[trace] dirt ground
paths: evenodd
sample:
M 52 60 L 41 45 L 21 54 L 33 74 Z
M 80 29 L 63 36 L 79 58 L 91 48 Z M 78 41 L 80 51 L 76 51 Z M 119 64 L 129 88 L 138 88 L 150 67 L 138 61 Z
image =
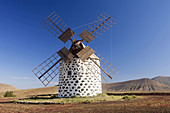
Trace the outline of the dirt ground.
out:
M 81 113 L 86 112 L 95 113 L 93 112 L 100 113 L 105 113 L 110 112 L 114 113 L 119 112 L 142 112 L 140 113 L 148 112 L 146 113 L 152 112 L 157 113 L 159 112 L 170 113 L 170 96 L 144 96 L 143 98 L 131 100 L 117 101 L 110 101 L 94 103 L 86 104 L 74 104 L 58 105 L 54 104 L 48 105 L 27 104 L 18 104 L 12 103 L 12 100 L 16 98 L 0 98 L 0 113 L 43 113 L 54 113 L 58 112 L 63 113 L 76 113 L 80 112 Z

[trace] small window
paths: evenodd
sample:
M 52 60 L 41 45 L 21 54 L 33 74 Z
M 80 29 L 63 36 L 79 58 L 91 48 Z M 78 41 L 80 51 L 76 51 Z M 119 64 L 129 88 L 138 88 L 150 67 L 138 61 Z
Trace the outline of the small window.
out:
M 68 75 L 72 75 L 72 71 L 68 71 Z

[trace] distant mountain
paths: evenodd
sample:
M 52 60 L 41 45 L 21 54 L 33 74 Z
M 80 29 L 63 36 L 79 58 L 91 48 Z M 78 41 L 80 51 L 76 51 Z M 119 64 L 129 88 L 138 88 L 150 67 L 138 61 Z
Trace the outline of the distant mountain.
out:
M 10 91 L 14 91 L 19 90 L 19 89 L 13 86 L 6 84 L 0 84 L 0 93 L 3 92 Z
M 151 79 L 155 81 L 156 81 L 163 84 L 170 86 L 170 77 L 160 76 L 156 77 Z
M 161 83 L 155 81 L 148 78 L 143 78 L 145 79 L 141 79 L 126 81 L 126 82 L 110 83 L 106 83 L 102 84 L 103 86 L 103 91 L 105 92 L 118 91 L 122 92 L 127 91 L 170 91 L 170 86 L 165 85 Z

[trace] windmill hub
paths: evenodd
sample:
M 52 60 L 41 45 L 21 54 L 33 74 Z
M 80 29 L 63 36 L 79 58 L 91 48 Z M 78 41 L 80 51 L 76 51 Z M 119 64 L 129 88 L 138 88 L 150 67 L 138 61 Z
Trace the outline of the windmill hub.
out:
M 78 57 L 77 54 L 79 52 L 84 48 L 85 48 L 85 46 L 82 42 L 81 40 L 76 40 L 78 41 L 73 42 L 69 50 L 70 50 L 71 53 L 76 57 Z
M 78 36 L 82 38 L 81 40 L 76 40 L 74 37 L 74 33 L 62 19 L 54 12 L 53 12 L 44 20 L 41 23 L 45 28 L 55 36 L 65 43 L 69 40 L 73 43 L 72 44 L 69 50 L 65 47 L 64 47 L 50 57 L 33 70 L 34 73 L 42 83 L 46 86 L 58 75 L 59 77 L 59 90 L 58 97 L 84 96 L 94 96 L 98 94 L 102 93 L 102 87 L 101 82 L 108 82 L 108 79 L 112 79 L 112 77 L 116 75 L 119 72 L 116 67 L 115 67 L 107 61 L 101 56 L 91 48 L 89 46 L 85 46 L 82 42 L 85 41 L 88 43 L 90 42 L 100 35 L 115 24 L 116 24 L 117 21 L 113 19 L 109 16 L 107 14 L 103 13 L 93 22 Z

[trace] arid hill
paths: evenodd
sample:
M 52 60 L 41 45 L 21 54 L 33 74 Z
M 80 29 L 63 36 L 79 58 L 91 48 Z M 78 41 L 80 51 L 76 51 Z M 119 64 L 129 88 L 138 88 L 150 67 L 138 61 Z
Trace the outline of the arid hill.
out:
M 156 81 L 163 84 L 170 86 L 170 77 L 160 76 L 156 77 L 151 79 L 155 81 Z
M 104 83 L 103 86 L 103 91 L 106 92 L 110 92 L 115 91 L 119 92 L 132 91 L 170 91 L 170 86 L 165 85 L 150 79 L 146 78 L 142 79 L 141 79 L 126 81 L 126 82 L 110 83 Z
M 10 91 L 14 91 L 19 90 L 19 89 L 13 86 L 6 84 L 0 84 L 0 93 L 3 92 Z
M 58 92 L 58 86 L 53 86 L 51 87 L 37 88 L 31 89 L 27 89 L 15 91 L 13 91 L 14 93 L 14 95 L 18 96 L 16 97 L 24 98 L 32 95 L 36 95 L 49 94 L 57 94 Z M 4 93 L 0 93 L 0 97 L 2 97 Z

